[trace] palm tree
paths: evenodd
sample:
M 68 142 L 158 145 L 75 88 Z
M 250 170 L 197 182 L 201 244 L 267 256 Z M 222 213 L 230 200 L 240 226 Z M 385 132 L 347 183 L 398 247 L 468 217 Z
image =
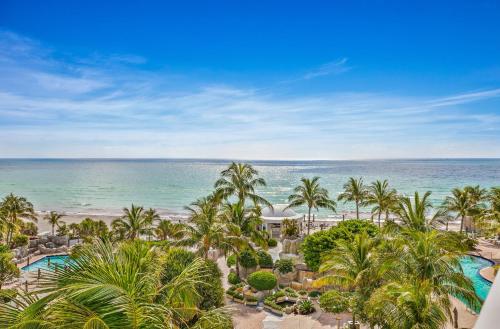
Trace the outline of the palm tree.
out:
M 140 241 L 122 243 L 115 247 L 109 242 L 96 241 L 92 244 L 84 245 L 72 262 L 68 263 L 67 268 L 59 271 L 46 273 L 41 281 L 42 289 L 32 292 L 28 295 L 21 293 L 8 304 L 0 300 L 0 328 L 130 328 L 134 329 L 147 328 L 226 328 L 230 323 L 230 319 L 224 310 L 216 309 L 209 311 L 202 311 L 197 306 L 200 297 L 197 292 L 197 287 L 204 284 L 207 274 L 204 270 L 204 262 L 200 259 L 196 259 L 180 274 L 166 284 L 162 283 L 159 268 L 165 267 L 161 251 Z
M 429 215 L 433 207 L 429 199 L 431 192 L 427 191 L 422 198 L 420 197 L 418 192 L 415 192 L 413 201 L 408 197 L 403 197 L 399 198 L 398 204 L 395 209 L 396 212 L 401 222 L 401 226 L 410 230 L 423 231 L 428 231 L 438 226 L 443 216 L 443 212 L 439 210 L 431 217 Z
M 456 217 L 460 217 L 461 221 L 460 228 L 460 233 L 464 232 L 463 231 L 465 217 L 469 214 L 471 207 L 471 199 L 469 198 L 469 194 L 465 189 L 463 190 L 455 187 L 452 191 L 452 196 L 447 196 L 443 202 L 442 206 L 446 211 L 456 213 Z
M 197 254 L 207 259 L 210 248 L 218 248 L 224 236 L 224 225 L 220 219 L 220 207 L 219 200 L 214 199 L 213 196 L 210 196 L 199 199 L 185 209 L 190 213 L 190 225 L 187 225 L 184 233 L 185 237 L 178 242 L 178 245 L 195 246 L 197 250 Z
M 378 215 L 378 223 L 379 229 L 381 226 L 381 214 L 385 212 L 386 216 L 385 221 L 387 222 L 388 218 L 388 214 L 390 210 L 393 206 L 396 198 L 397 193 L 395 189 L 390 189 L 389 185 L 387 180 L 381 181 L 377 180 L 371 184 L 369 188 L 369 192 L 366 198 L 366 203 L 368 204 L 375 205 L 372 209 L 372 214 L 375 213 Z
M 112 225 L 113 229 L 118 231 L 123 234 L 125 239 L 135 240 L 141 236 L 139 235 L 148 233 L 151 225 L 151 217 L 149 217 L 142 206 L 136 206 L 132 204 L 131 208 L 123 208 L 124 215 L 121 218 L 113 220 Z
M 362 315 L 363 311 L 363 304 L 369 297 L 376 284 L 377 280 L 381 277 L 381 269 L 377 251 L 376 249 L 377 245 L 376 241 L 370 238 L 365 231 L 360 234 L 356 235 L 353 241 L 339 240 L 335 249 L 329 254 L 325 256 L 325 260 L 321 265 L 319 270 L 321 277 L 314 282 L 314 286 L 318 287 L 329 286 L 339 286 L 351 292 L 352 294 L 351 309 L 353 316 L 353 322 L 356 322 L 356 315 Z
M 161 218 L 157 211 L 155 209 L 151 208 L 149 208 L 149 209 L 145 211 L 145 215 L 148 227 L 146 228 L 145 232 L 148 236 L 148 240 L 152 239 L 151 238 L 151 234 L 153 233 L 153 231 L 152 227 L 154 223 L 161 220 Z
M 369 316 L 378 320 L 379 324 L 384 328 L 405 328 L 438 329 L 443 328 L 447 320 L 447 312 L 441 307 L 439 299 L 432 295 L 432 290 L 429 282 L 412 281 L 410 282 L 391 282 L 374 292 L 366 306 Z
M 250 199 L 255 205 L 260 204 L 271 206 L 269 201 L 257 194 L 256 188 L 267 185 L 264 179 L 258 176 L 258 171 L 253 168 L 250 164 L 238 163 L 232 162 L 230 166 L 221 172 L 221 178 L 215 182 L 216 194 L 222 195 L 222 198 L 226 199 L 234 195 L 243 206 L 246 199 Z
M 355 202 L 356 208 L 356 219 L 359 219 L 359 208 L 363 203 L 366 199 L 367 195 L 367 191 L 363 183 L 362 178 L 357 179 L 350 177 L 347 183 L 343 187 L 345 191 L 338 196 L 338 201 L 351 202 Z
M 186 229 L 184 224 L 178 223 L 174 223 L 170 220 L 161 220 L 155 230 L 155 235 L 156 233 L 157 238 L 164 241 L 169 239 L 178 240 L 183 238 Z
M 52 229 L 52 235 L 56 234 L 55 233 L 55 229 L 56 225 L 58 227 L 65 222 L 61 221 L 61 218 L 65 216 L 64 214 L 60 214 L 55 211 L 51 211 L 50 213 L 44 216 L 44 220 L 45 220 L 51 225 Z
M 308 209 L 308 215 L 307 236 L 310 232 L 311 210 L 321 208 L 329 209 L 335 212 L 335 208 L 336 204 L 335 201 L 331 200 L 328 195 L 328 191 L 319 185 L 319 177 L 315 177 L 311 179 L 303 178 L 301 179 L 302 185 L 295 187 L 294 194 L 290 195 L 288 199 L 289 201 L 287 208 L 297 207 L 305 205 Z
M 23 197 L 17 196 L 11 193 L 5 197 L 0 204 L 0 221 L 6 230 L 6 244 L 9 245 L 12 240 L 13 235 L 19 228 L 23 220 L 31 220 L 35 222 L 37 221 L 33 206 L 27 199 Z
M 415 325 L 428 323 L 422 328 L 441 328 L 447 316 L 451 319 L 451 306 L 450 295 L 458 296 L 474 307 L 479 306 L 480 302 L 475 293 L 472 282 L 461 272 L 460 259 L 464 253 L 464 246 L 457 237 L 448 233 L 435 230 L 424 231 L 406 230 L 404 235 L 400 235 L 396 237 L 399 247 L 398 255 L 383 266 L 391 269 L 383 275 L 387 283 L 373 294 L 367 308 L 381 315 L 378 319 L 384 319 L 383 324 L 393 327 L 414 328 Z M 402 320 L 404 325 L 394 325 Z M 433 312 L 436 317 L 432 316 Z
M 239 227 L 242 234 L 253 242 L 263 247 L 267 247 L 267 232 L 265 231 L 258 230 L 258 228 L 263 222 L 261 218 L 261 211 L 259 206 L 250 207 L 246 207 L 239 202 L 232 204 L 229 202 L 223 205 L 221 216 L 222 222 L 231 223 Z

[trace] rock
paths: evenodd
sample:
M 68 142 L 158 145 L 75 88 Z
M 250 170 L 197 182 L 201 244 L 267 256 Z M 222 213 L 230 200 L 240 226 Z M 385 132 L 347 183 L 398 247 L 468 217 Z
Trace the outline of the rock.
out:
M 52 242 L 47 242 L 45 245 L 46 248 L 50 248 L 51 249 L 55 248 L 55 244 Z
M 303 285 L 301 283 L 294 281 L 292 283 L 291 281 L 290 287 L 293 289 L 298 291 L 303 289 Z
M 312 289 L 313 281 L 312 279 L 304 279 L 302 283 L 303 289 L 308 290 Z

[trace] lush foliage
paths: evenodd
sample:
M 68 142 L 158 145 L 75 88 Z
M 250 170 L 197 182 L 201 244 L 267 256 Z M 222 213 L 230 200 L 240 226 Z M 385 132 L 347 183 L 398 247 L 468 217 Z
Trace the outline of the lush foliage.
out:
M 278 243 L 276 239 L 272 238 L 271 238 L 269 239 L 268 240 L 268 246 L 272 248 L 277 246 L 277 242 Z
M 362 178 L 358 178 L 350 177 L 347 183 L 343 185 L 344 191 L 338 197 L 338 201 L 351 202 L 355 202 L 356 212 L 356 219 L 359 219 L 359 207 L 364 203 L 368 196 L 368 191 L 364 185 Z
M 201 299 L 199 300 L 197 305 L 200 309 L 207 310 L 219 307 L 223 305 L 223 290 L 221 280 L 222 275 L 216 264 L 210 260 L 204 260 L 201 270 L 203 271 L 206 277 L 204 282 L 196 285 L 196 290 Z M 161 277 L 161 281 L 163 284 L 167 284 L 171 282 L 190 266 L 196 258 L 196 255 L 192 252 L 179 248 L 172 248 L 167 253 L 164 260 L 164 266 Z
M 44 216 L 44 220 L 48 222 L 51 226 L 52 231 L 52 235 L 56 234 L 55 233 L 55 226 L 60 227 L 63 223 L 61 219 L 64 215 L 62 214 L 60 214 L 54 211 L 51 211 L 51 212 Z
M 282 222 L 282 227 L 281 231 L 283 239 L 284 238 L 295 238 L 299 236 L 300 232 L 300 228 L 299 224 L 297 220 L 289 219 L 285 218 Z
M 260 250 L 256 252 L 258 264 L 261 268 L 272 268 L 273 266 L 273 260 L 270 254 L 262 250 Z
M 330 290 L 320 296 L 319 301 L 320 307 L 327 312 L 334 313 L 334 314 L 346 312 L 349 307 L 349 297 L 350 297 L 348 292 L 342 292 L 335 290 Z
M 0 203 L 0 227 L 7 245 L 10 245 L 13 237 L 23 226 L 24 222 L 28 220 L 37 221 L 33 206 L 26 198 L 14 195 L 12 193 L 3 198 L 3 199 Z
M 12 247 L 14 248 L 23 246 L 27 246 L 29 241 L 29 237 L 27 235 L 21 234 L 16 234 L 12 239 Z
M 352 241 L 355 235 L 364 232 L 371 236 L 375 236 L 378 231 L 377 227 L 371 223 L 365 220 L 347 220 L 340 223 L 336 226 L 324 231 L 316 232 L 306 237 L 304 241 L 301 245 L 301 250 L 304 256 L 305 262 L 310 269 L 317 271 L 319 268 L 321 261 L 323 255 L 335 249 L 337 241 L 342 240 Z
M 288 259 L 281 259 L 276 261 L 275 268 L 282 274 L 284 274 L 292 272 L 294 269 L 294 265 L 292 260 Z
M 121 240 L 126 239 L 133 240 L 138 239 L 142 235 L 151 234 L 151 226 L 153 223 L 154 218 L 156 218 L 155 214 L 147 211 L 141 206 L 136 206 L 132 204 L 130 208 L 123 208 L 123 216 L 119 218 L 114 220 L 111 225 L 116 239 Z
M 16 265 L 12 260 L 12 256 L 10 252 L 2 252 L 4 253 L 0 253 L 0 290 L 4 284 L 10 280 L 19 277 L 20 273 L 19 269 Z
M 300 300 L 297 304 L 297 308 L 300 314 L 309 314 L 314 312 L 315 310 L 313 302 L 309 300 L 305 299 L 306 300 Z
M 197 286 L 207 281 L 210 274 L 204 270 L 205 265 L 202 259 L 196 258 L 177 276 L 167 283 L 162 283 L 160 268 L 166 268 L 161 251 L 139 241 L 122 243 L 114 247 L 108 242 L 96 241 L 81 249 L 78 256 L 71 262 L 66 269 L 46 274 L 41 281 L 43 288 L 27 295 L 21 294 L 10 303 L 0 305 L 0 327 L 5 328 L 163 328 L 230 328 L 230 320 L 227 314 L 219 309 L 205 311 L 197 308 L 200 298 L 197 292 Z
M 244 249 L 246 250 L 241 251 L 239 255 L 239 260 L 242 267 L 247 268 L 252 268 L 256 267 L 258 263 L 254 253 L 250 250 L 248 249 Z
M 232 272 L 231 271 L 228 275 L 228 283 L 232 284 L 233 285 L 238 284 L 242 281 L 241 280 L 236 273 Z
M 275 275 L 269 272 L 263 271 L 258 271 L 249 275 L 247 279 L 248 284 L 253 288 L 259 291 L 272 290 L 275 286 L 276 288 L 277 280 L 275 276 Z

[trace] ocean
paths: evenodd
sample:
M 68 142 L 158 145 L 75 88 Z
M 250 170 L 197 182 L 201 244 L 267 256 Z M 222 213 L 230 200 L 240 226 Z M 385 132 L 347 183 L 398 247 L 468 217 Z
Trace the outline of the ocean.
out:
M 118 214 L 123 207 L 133 204 L 156 208 L 165 213 L 182 213 L 184 207 L 198 198 L 210 193 L 219 174 L 231 162 L 227 160 L 148 159 L 0 159 L 0 197 L 12 192 L 26 197 L 34 204 L 36 210 L 43 211 L 55 210 L 69 213 L 90 214 Z M 389 183 L 400 192 L 408 195 L 416 191 L 423 192 L 432 190 L 432 202 L 437 206 L 453 187 L 461 187 L 468 184 L 478 184 L 484 187 L 500 186 L 500 159 L 430 159 L 422 160 L 319 161 L 246 161 L 254 165 L 268 185 L 258 190 L 262 195 L 273 203 L 286 203 L 287 198 L 302 177 L 319 176 L 321 185 L 328 189 L 332 197 L 336 198 L 349 177 L 362 177 L 367 184 L 377 179 L 388 179 Z M 338 213 L 353 211 L 354 204 L 339 203 Z M 319 215 L 329 215 L 323 211 Z

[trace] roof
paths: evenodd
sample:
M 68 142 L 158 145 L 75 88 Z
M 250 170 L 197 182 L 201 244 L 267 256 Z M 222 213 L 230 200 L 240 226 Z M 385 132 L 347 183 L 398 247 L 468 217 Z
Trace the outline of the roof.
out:
M 297 214 L 294 210 L 290 208 L 285 208 L 289 205 L 287 204 L 275 204 L 272 209 L 269 207 L 262 209 L 262 218 L 265 220 L 282 220 L 286 218 L 291 219 L 297 219 L 302 217 L 302 215 L 301 214 Z

